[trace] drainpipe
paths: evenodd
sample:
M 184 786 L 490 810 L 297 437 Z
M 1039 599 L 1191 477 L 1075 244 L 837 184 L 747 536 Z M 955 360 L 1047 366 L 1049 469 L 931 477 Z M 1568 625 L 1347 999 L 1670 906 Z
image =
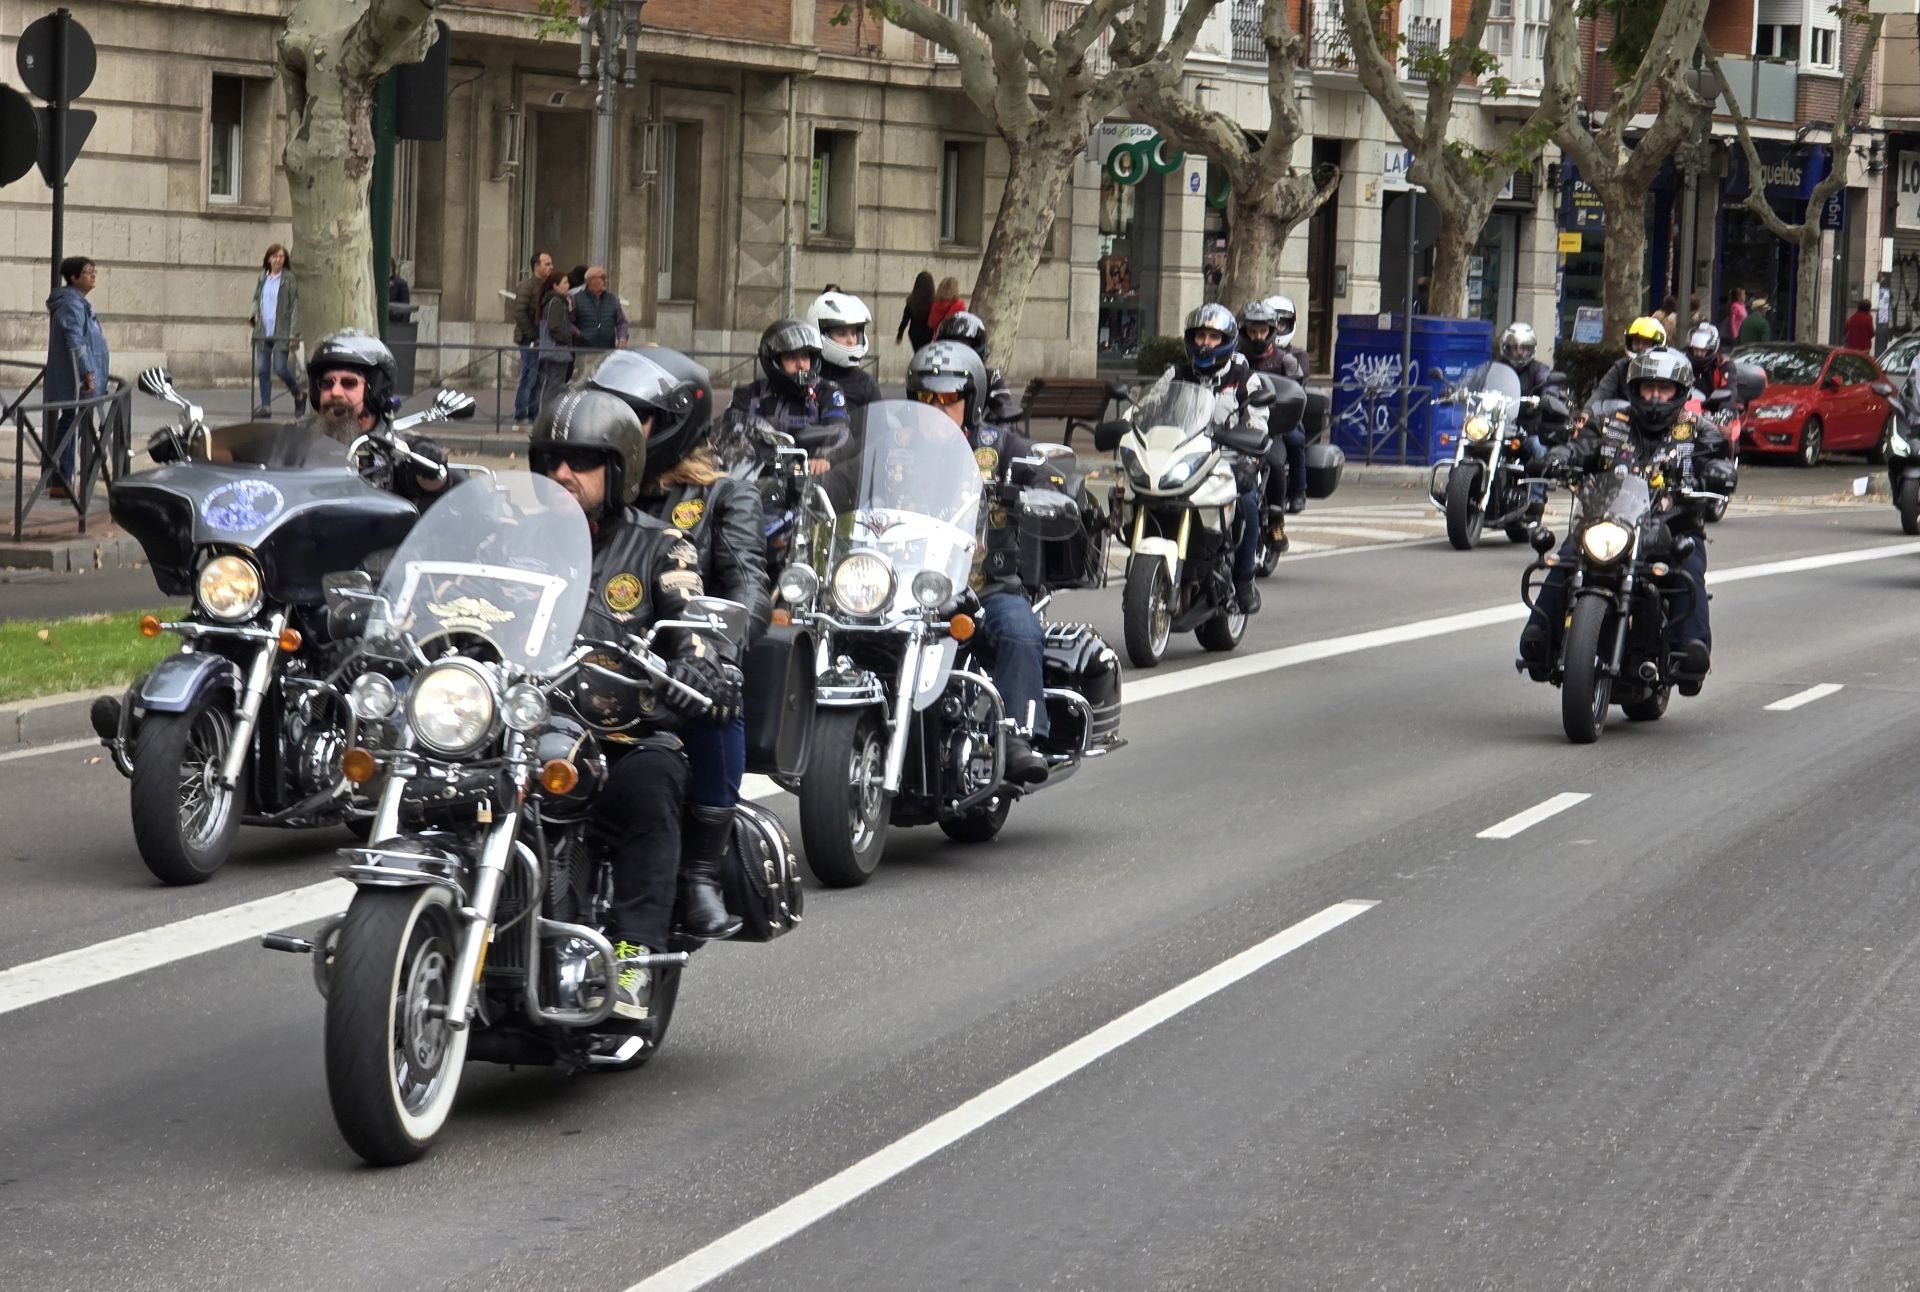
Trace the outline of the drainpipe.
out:
M 786 192 L 784 228 L 784 288 L 782 317 L 790 318 L 794 316 L 796 285 L 795 198 L 795 184 L 797 136 L 797 107 L 796 74 L 790 71 L 787 75 L 787 139 Z

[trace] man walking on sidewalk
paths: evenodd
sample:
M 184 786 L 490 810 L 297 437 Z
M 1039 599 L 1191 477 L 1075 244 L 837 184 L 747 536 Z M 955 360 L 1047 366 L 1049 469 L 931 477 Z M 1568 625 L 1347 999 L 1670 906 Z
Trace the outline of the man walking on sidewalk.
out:
M 43 382 L 44 397 L 48 403 L 85 400 L 107 393 L 109 353 L 102 329 L 88 298 L 98 279 L 95 263 L 87 257 L 75 256 L 64 259 L 59 267 L 63 284 L 46 301 L 51 323 L 48 355 Z M 49 458 L 42 466 L 53 475 L 48 496 L 61 499 L 72 496 L 78 435 L 68 440 L 78 420 L 83 427 L 92 425 L 97 413 L 89 409 L 85 418 L 76 419 L 77 409 L 60 411 L 56 425 L 46 437 L 44 449 Z M 57 451 L 58 462 L 50 460 Z
M 538 349 L 538 320 L 535 312 L 541 286 L 553 272 L 553 260 L 548 252 L 538 252 L 530 261 L 531 273 L 516 286 L 513 307 L 514 342 L 518 349 L 519 368 L 514 407 L 515 433 L 526 434 L 538 414 L 540 405 L 540 369 Z

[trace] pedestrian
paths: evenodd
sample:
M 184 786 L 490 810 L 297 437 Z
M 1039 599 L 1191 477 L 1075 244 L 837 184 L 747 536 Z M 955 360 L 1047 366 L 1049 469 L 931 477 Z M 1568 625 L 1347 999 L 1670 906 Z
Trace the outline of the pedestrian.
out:
M 306 412 L 306 394 L 295 373 L 290 351 L 297 339 L 297 290 L 288 250 L 276 242 L 267 248 L 255 289 L 250 323 L 258 397 L 254 415 L 256 419 L 270 418 L 274 376 L 279 376 L 293 400 L 296 418 Z
M 591 266 L 584 271 L 582 285 L 572 291 L 573 325 L 579 335 L 579 345 L 584 349 L 601 351 L 626 347 L 629 339 L 629 323 L 618 297 L 609 290 L 608 275 L 605 267 Z
M 61 261 L 60 274 L 64 285 L 48 296 L 47 305 L 51 322 L 48 355 L 42 386 L 46 402 L 53 403 L 91 399 L 107 392 L 109 353 L 103 330 L 88 298 L 98 279 L 96 262 L 85 256 L 71 256 Z M 74 431 L 78 409 L 62 410 L 52 438 L 42 446 L 47 456 L 58 455 L 58 464 L 43 460 L 43 469 L 52 475 L 48 497 L 70 498 L 75 471 L 76 443 L 68 438 Z M 90 409 L 85 424 L 90 424 L 93 416 Z
M 907 298 L 896 334 L 896 344 L 904 334 L 915 353 L 933 341 L 934 329 L 929 320 L 935 298 L 935 282 L 930 272 L 923 270 L 916 277 L 912 290 Z
M 1746 292 L 1744 288 L 1734 287 L 1729 293 L 1729 302 L 1724 335 L 1733 339 L 1737 343 L 1748 312 L 1746 301 Z
M 1664 298 L 1659 309 L 1653 312 L 1652 317 L 1661 324 L 1670 338 L 1677 335 L 1678 299 L 1676 294 L 1668 294 Z
M 554 272 L 543 286 L 539 302 L 540 323 L 537 338 L 540 361 L 540 397 L 544 405 L 558 398 L 571 377 L 574 362 L 573 349 L 579 338 L 573 323 L 567 274 Z
M 1751 300 L 1751 304 L 1737 338 L 1739 344 L 1744 345 L 1769 342 L 1774 339 L 1770 318 L 1770 301 L 1763 295 L 1754 295 Z
M 388 317 L 390 321 L 409 321 L 414 313 L 411 307 L 411 291 L 409 281 L 402 275 L 400 261 L 396 258 L 390 260 L 390 271 L 388 287 Z
M 1872 303 L 1864 298 L 1856 302 L 1856 308 L 1845 324 L 1844 335 L 1846 348 L 1872 354 L 1876 333 L 1876 326 Z
M 968 305 L 960 295 L 960 285 L 957 277 L 949 276 L 941 280 L 936 290 L 933 304 L 928 315 L 931 333 L 937 334 L 940 324 L 953 315 L 965 311 Z
M 540 325 L 539 304 L 544 285 L 554 272 L 554 261 L 548 252 L 538 252 L 529 260 L 530 274 L 517 285 L 514 296 L 512 318 L 514 329 L 513 339 L 518 351 L 519 368 L 514 407 L 515 432 L 527 433 L 541 406 L 540 389 L 541 372 L 538 341 Z

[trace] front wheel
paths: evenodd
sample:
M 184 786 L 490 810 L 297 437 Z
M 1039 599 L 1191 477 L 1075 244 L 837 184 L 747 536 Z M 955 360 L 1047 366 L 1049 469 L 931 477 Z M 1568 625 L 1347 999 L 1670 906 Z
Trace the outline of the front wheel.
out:
M 143 861 L 155 876 L 168 885 L 190 885 L 205 882 L 224 864 L 236 839 L 243 813 L 247 773 L 245 764 L 235 787 L 221 784 L 222 769 L 232 743 L 233 725 L 223 694 L 204 698 L 184 713 L 149 713 L 140 725 L 134 747 L 131 795 L 132 830 Z
M 1805 469 L 1819 466 L 1823 448 L 1823 425 L 1818 417 L 1808 417 L 1801 435 L 1801 441 L 1797 459 L 1799 465 Z
M 1135 556 L 1128 564 L 1122 604 L 1125 641 L 1130 662 L 1137 668 L 1154 668 L 1164 656 L 1171 633 L 1173 586 L 1166 562 L 1160 556 Z
M 445 1016 L 459 957 L 459 926 L 451 892 L 433 885 L 414 889 L 362 889 L 353 899 L 339 932 L 325 1014 L 325 1059 L 329 1097 L 338 1127 L 351 1148 L 372 1165 L 389 1166 L 415 1161 L 428 1151 L 450 1112 L 457 1092 L 471 1028 L 451 1028 Z
M 1587 596 L 1576 602 L 1565 645 L 1565 668 L 1561 694 L 1563 726 L 1569 739 L 1575 743 L 1594 743 L 1602 734 L 1611 700 L 1612 676 L 1604 671 L 1607 661 L 1602 658 L 1611 640 L 1607 630 L 1613 619 L 1613 607 L 1604 597 Z
M 1897 503 L 1902 531 L 1908 535 L 1920 534 L 1920 479 L 1906 479 L 1901 481 L 1897 497 Z
M 1458 550 L 1471 550 L 1477 545 L 1486 518 L 1478 502 L 1478 483 L 1484 467 L 1469 458 L 1458 463 L 1448 477 L 1445 508 L 1447 535 L 1452 546 Z
M 871 708 L 855 710 L 822 710 L 817 717 L 807 771 L 801 781 L 799 796 L 801 835 L 809 867 L 820 882 L 830 888 L 864 885 L 878 867 L 884 849 L 891 796 L 883 788 L 886 753 L 885 725 Z
M 967 844 L 979 844 L 992 841 L 1002 829 L 1008 817 L 1012 801 L 1012 795 L 998 794 L 989 799 L 986 805 L 974 809 L 962 815 L 941 818 L 939 824 L 942 831 L 955 842 Z

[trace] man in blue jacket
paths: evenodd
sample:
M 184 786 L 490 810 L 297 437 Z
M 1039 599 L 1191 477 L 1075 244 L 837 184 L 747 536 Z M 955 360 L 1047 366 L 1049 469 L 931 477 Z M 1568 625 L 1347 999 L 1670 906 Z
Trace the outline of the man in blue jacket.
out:
M 48 355 L 43 382 L 44 397 L 49 403 L 89 399 L 106 393 L 109 357 L 106 339 L 88 298 L 98 279 L 94 261 L 81 255 L 63 259 L 60 268 L 63 286 L 52 293 L 47 302 L 51 323 Z M 75 409 L 60 413 L 56 427 L 44 448 L 49 458 L 57 453 L 60 461 L 42 465 L 54 474 L 48 496 L 70 498 L 78 438 L 68 439 L 75 427 Z

